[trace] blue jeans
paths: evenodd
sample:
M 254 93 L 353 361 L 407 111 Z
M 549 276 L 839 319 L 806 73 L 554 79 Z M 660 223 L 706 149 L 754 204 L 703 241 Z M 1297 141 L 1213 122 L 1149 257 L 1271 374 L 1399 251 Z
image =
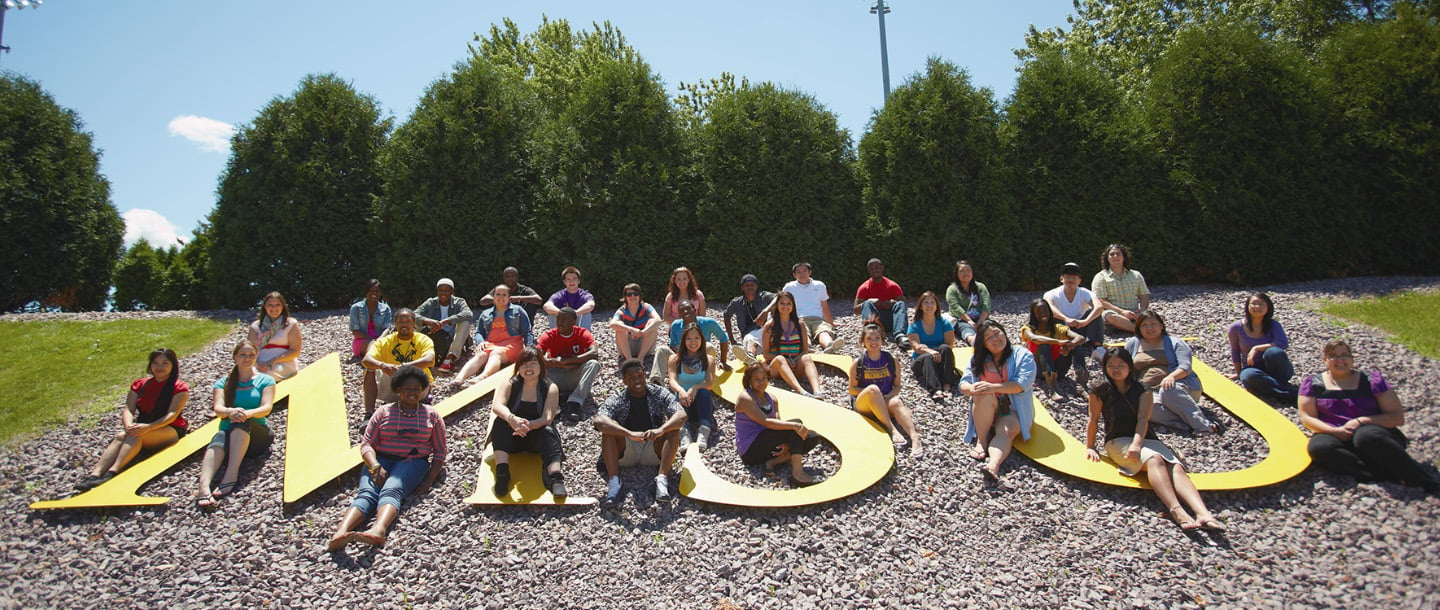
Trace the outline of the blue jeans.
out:
M 868 301 L 862 304 L 861 311 L 862 320 L 873 318 L 877 318 L 882 327 L 885 331 L 886 335 L 898 341 L 905 337 L 909 327 L 907 306 L 905 302 L 897 300 L 888 312 L 878 308 Z
M 430 467 L 429 459 L 415 458 L 401 460 L 377 455 L 377 460 L 383 469 L 389 473 L 382 486 L 377 489 L 368 469 L 363 467 L 357 495 L 351 505 L 369 517 L 378 505 L 390 504 L 399 510 L 403 499 L 415 490 L 424 478 Z
M 1292 404 L 1297 400 L 1298 389 L 1289 382 L 1294 377 L 1294 368 L 1285 351 L 1277 347 L 1271 347 L 1266 350 L 1254 365 L 1247 366 L 1239 373 L 1239 381 L 1246 390 L 1263 399 L 1271 399 Z
M 1056 373 L 1058 377 L 1065 377 L 1071 369 L 1074 358 L 1074 350 L 1056 358 L 1052 357 L 1052 346 L 1048 344 L 1037 344 L 1036 349 L 1033 353 L 1036 364 L 1037 373 Z
M 685 410 L 687 415 L 687 426 L 698 430 L 699 426 L 705 425 L 715 429 L 713 417 L 714 408 L 711 390 L 701 388 L 696 394 L 695 398 Z

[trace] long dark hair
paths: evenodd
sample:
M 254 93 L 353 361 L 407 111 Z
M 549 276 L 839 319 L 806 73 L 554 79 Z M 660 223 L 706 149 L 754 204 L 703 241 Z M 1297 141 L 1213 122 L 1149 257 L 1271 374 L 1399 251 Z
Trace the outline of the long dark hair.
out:
M 770 348 L 772 352 L 778 353 L 780 337 L 782 330 L 782 321 L 779 317 L 778 310 L 778 305 L 781 298 L 788 297 L 792 308 L 790 316 L 790 320 L 800 333 L 802 340 L 802 346 L 808 347 L 808 340 L 807 333 L 801 325 L 794 295 L 788 291 L 782 289 L 776 296 L 772 310 L 772 330 L 770 340 Z
M 180 366 L 177 355 L 171 348 L 157 348 L 148 354 L 146 371 L 153 379 L 152 363 L 157 357 L 164 356 L 171 364 L 171 374 L 161 387 L 154 407 L 162 413 L 168 413 L 170 403 L 173 397 L 180 372 Z
M 281 293 L 277 291 L 272 291 L 262 298 L 259 311 L 257 315 L 257 322 L 263 322 L 266 318 L 265 303 L 272 298 L 278 299 L 282 306 L 282 311 L 279 320 L 280 323 L 279 328 L 285 328 L 289 324 L 290 312 L 288 308 L 288 303 Z
M 1264 292 L 1257 292 L 1246 296 L 1244 303 L 1242 305 L 1242 311 L 1244 326 L 1248 331 L 1254 332 L 1256 330 L 1252 327 L 1251 318 L 1248 308 L 1249 302 L 1256 297 L 1260 299 L 1267 304 L 1267 312 L 1262 316 L 1260 332 L 1265 333 L 1270 332 L 1273 320 L 1274 312 L 1274 305 L 1270 296 Z
M 962 294 L 969 295 L 975 291 L 975 286 L 978 281 L 977 273 L 975 275 L 974 266 L 967 260 L 960 260 L 955 263 L 952 273 L 952 282 Z M 958 273 L 962 266 L 971 266 L 972 278 L 968 287 L 962 286 L 958 277 Z
M 919 320 L 923 318 L 924 312 L 922 305 L 927 298 L 932 299 L 935 303 L 935 310 L 933 315 L 938 320 L 944 310 L 944 304 L 933 291 L 926 290 L 916 299 L 915 314 L 915 319 Z
M 238 365 L 233 364 L 227 376 L 224 388 L 224 405 L 228 408 L 234 408 L 235 395 L 239 380 L 239 372 Z M 247 346 L 258 353 L 258 348 L 247 339 L 241 339 L 232 350 L 232 359 L 243 348 Z
M 992 319 L 987 319 L 977 327 L 978 344 L 972 353 L 971 370 L 977 379 L 982 375 L 984 363 L 992 357 L 988 348 L 984 345 L 987 330 L 992 329 L 998 330 L 1006 339 L 1006 345 L 999 358 L 995 362 L 998 368 L 1002 369 L 1011 357 L 1014 348 L 1009 341 L 1008 336 L 1002 324 Z
M 1136 337 L 1140 336 L 1140 326 L 1152 318 L 1158 321 L 1161 326 L 1161 337 L 1168 335 L 1168 331 L 1165 319 L 1159 312 L 1153 309 L 1147 309 L 1138 313 L 1134 323 L 1136 330 Z
M 1112 243 L 1105 248 L 1102 252 L 1100 262 L 1100 269 L 1103 271 L 1112 269 L 1108 257 L 1111 250 L 1119 249 L 1122 254 L 1122 271 L 1126 271 L 1130 269 L 1131 257 L 1131 250 L 1129 247 L 1119 243 Z
M 683 361 L 689 352 L 685 338 L 692 330 L 700 334 L 702 342 L 698 351 L 703 365 L 703 371 L 709 372 L 710 362 L 705 343 L 705 337 L 697 322 L 684 325 L 681 335 L 679 350 L 677 353 L 683 364 Z
M 1135 376 L 1136 372 L 1132 355 L 1124 346 L 1107 350 L 1101 361 L 1101 368 L 1102 380 L 1093 385 L 1092 391 L 1104 402 L 1112 401 L 1120 397 L 1120 392 L 1109 376 L 1107 366 L 1109 361 L 1114 358 L 1120 358 L 1126 363 L 1128 370 L 1125 380 L 1128 388 L 1138 383 Z
M 1053 310 L 1045 300 L 1040 298 L 1036 298 L 1030 302 L 1028 309 L 1028 319 L 1027 324 L 1033 333 L 1042 334 L 1049 337 L 1054 327 L 1055 319 Z M 1051 312 L 1047 322 L 1043 328 L 1038 318 L 1035 313 L 1038 307 L 1044 307 Z

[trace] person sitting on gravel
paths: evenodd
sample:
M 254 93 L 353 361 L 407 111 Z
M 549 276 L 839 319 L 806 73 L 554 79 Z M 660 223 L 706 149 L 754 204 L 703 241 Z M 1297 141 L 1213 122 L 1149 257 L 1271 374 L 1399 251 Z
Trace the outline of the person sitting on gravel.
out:
M 894 357 L 883 349 L 885 341 L 881 326 L 873 322 L 863 325 L 859 339 L 864 351 L 853 359 L 849 373 L 849 390 L 851 406 L 857 413 L 875 420 L 890 436 L 893 443 L 898 447 L 908 442 L 912 456 L 918 458 L 921 454 L 919 434 L 911 411 L 899 398 L 902 380 Z
M 884 264 L 879 258 L 872 258 L 867 263 L 867 273 L 869 278 L 858 287 L 854 301 L 853 312 L 861 317 L 862 324 L 873 322 L 880 324 L 883 328 L 887 338 L 892 339 L 898 345 L 907 345 L 906 337 L 909 326 L 907 307 L 902 288 L 895 282 L 884 276 Z
M 1101 304 L 1103 322 L 1123 332 L 1135 332 L 1134 324 L 1139 312 L 1150 308 L 1150 291 L 1142 274 L 1130 267 L 1131 252 L 1128 247 L 1118 243 L 1109 245 L 1102 254 L 1101 269 L 1092 279 L 1091 290 Z
M 580 288 L 581 274 L 577 267 L 569 266 L 562 271 L 562 282 L 565 287 L 554 293 L 543 305 L 544 311 L 551 316 L 551 328 L 557 327 L 555 318 L 562 308 L 569 307 L 573 309 L 577 316 L 577 325 L 589 331 L 592 325 L 592 313 L 596 305 L 593 295 L 588 291 Z
M 654 308 L 643 300 L 643 292 L 638 284 L 630 283 L 624 287 L 621 305 L 615 312 L 609 325 L 614 333 L 620 359 L 643 358 L 651 353 L 655 346 L 661 325 L 660 315 Z
M 833 327 L 834 323 L 829 306 L 830 295 L 824 282 L 812 278 L 812 266 L 807 262 L 799 262 L 792 267 L 792 274 L 795 279 L 785 284 L 783 291 L 791 294 L 795 302 L 795 306 L 808 334 L 807 345 L 815 345 L 826 353 L 838 353 L 844 346 L 844 340 L 836 335 Z
M 1097 384 L 1088 399 L 1089 414 L 1086 426 L 1086 457 L 1092 461 L 1100 462 L 1101 456 L 1095 448 L 1099 420 L 1104 419 L 1106 432 L 1104 448 L 1109 459 L 1117 465 L 1122 474 L 1133 477 L 1144 470 L 1152 489 L 1168 509 L 1170 515 L 1182 529 L 1188 531 L 1196 529 L 1224 530 L 1225 526 L 1209 511 L 1183 465 L 1173 451 L 1161 442 L 1149 426 L 1150 415 L 1154 412 L 1152 395 L 1137 378 L 1138 373 L 1129 350 L 1118 347 L 1102 356 L 1101 370 L 1104 380 Z M 1194 518 L 1187 512 L 1182 500 L 1194 511 Z
M 979 469 L 989 485 L 999 485 L 999 468 L 1011 450 L 1017 435 L 1028 441 L 1034 418 L 1032 387 L 1035 376 L 1034 357 L 1026 350 L 1013 348 L 1002 325 L 993 319 L 982 322 L 978 330 L 980 341 L 966 365 L 960 386 L 961 393 L 971 397 L 973 402 L 963 442 L 974 444 L 970 454 L 973 459 L 983 462 Z
M 383 300 L 383 290 L 379 279 L 370 279 L 363 299 L 351 305 L 349 312 L 349 327 L 352 334 L 352 356 L 362 359 L 372 341 L 391 329 L 393 322 L 393 309 Z
M 1274 305 L 1269 295 L 1258 291 L 1245 299 L 1244 318 L 1231 324 L 1228 330 L 1230 352 L 1235 372 L 1230 378 L 1238 380 L 1251 393 L 1263 399 L 1275 400 L 1285 404 L 1295 404 L 1299 391 L 1290 382 L 1294 375 L 1294 368 L 1287 354 L 1288 339 L 1280 322 L 1273 319 Z
M 533 288 L 519 283 L 519 273 L 517 268 L 512 266 L 505 268 L 502 272 L 502 284 L 508 287 L 510 303 L 519 306 L 531 320 L 532 326 L 545 301 Z M 480 307 L 488 307 L 493 305 L 495 297 L 495 292 L 493 289 L 480 300 Z
M 698 282 L 693 273 L 687 268 L 682 266 L 674 269 L 669 279 L 662 305 L 661 311 L 664 321 L 668 323 L 680 318 L 679 303 L 685 300 L 689 300 L 698 312 L 707 312 L 707 304 L 703 293 L 698 287 Z
M 358 492 L 326 547 L 328 552 L 336 552 L 353 541 L 379 547 L 386 543 L 388 530 L 398 515 L 404 497 L 427 494 L 443 470 L 447 456 L 446 431 L 444 420 L 434 408 L 420 401 L 428 392 L 431 380 L 428 373 L 414 366 L 406 365 L 398 368 L 390 378 L 391 395 L 398 396 L 398 401 L 385 404 L 370 417 L 363 433 L 360 453 L 364 468 L 361 473 Z M 375 520 L 368 530 L 357 530 L 372 512 L 376 512 Z
M 812 485 L 816 481 L 803 470 L 802 457 L 815 449 L 821 439 L 818 434 L 809 430 L 800 419 L 781 420 L 777 399 L 767 392 L 769 380 L 763 367 L 747 367 L 741 380 L 746 390 L 737 396 L 735 402 L 735 445 L 742 462 L 747 465 L 763 464 L 766 472 L 770 474 L 775 466 L 789 461 L 791 468 L 790 481 L 793 486 L 802 487 Z
M 569 421 L 578 421 L 585 402 L 590 396 L 592 386 L 601 369 L 598 359 L 598 351 L 592 332 L 576 324 L 578 316 L 575 310 L 567 306 L 558 310 L 556 317 L 556 327 L 548 329 L 541 335 L 537 344 L 542 356 L 547 379 L 554 384 L 562 397 L 567 396 L 562 414 Z
M 639 359 L 631 358 L 621 363 L 620 369 L 625 389 L 618 391 L 601 404 L 593 422 L 595 429 L 601 433 L 601 455 L 608 483 L 607 492 L 601 502 L 602 506 L 613 507 L 621 500 L 620 468 L 641 465 L 659 466 L 655 481 L 655 501 L 660 502 L 670 501 L 669 478 L 679 446 L 680 432 L 686 421 L 686 415 L 675 396 L 661 386 L 648 384 L 643 364 Z
M 1075 356 L 1074 365 L 1077 369 L 1077 377 L 1083 374 L 1078 370 L 1086 367 L 1086 360 L 1097 348 L 1101 350 L 1099 354 L 1095 354 L 1097 358 L 1103 356 L 1104 323 L 1098 321 L 1104 310 L 1091 291 L 1080 286 L 1081 278 L 1081 269 L 1077 263 L 1071 262 L 1063 266 L 1061 272 L 1062 285 L 1047 292 L 1042 296 L 1049 305 L 1056 319 L 1072 330 L 1086 338 L 1086 342 L 1071 351 Z
M 775 297 L 775 293 L 761 290 L 757 278 L 752 274 L 746 273 L 741 279 L 741 294 L 730 301 L 724 313 L 725 327 L 731 344 L 738 346 L 741 352 L 736 355 L 749 364 L 747 357 L 759 356 L 764 351 L 761 340 L 761 332 Z
M 1021 330 L 1022 340 L 1027 341 L 1027 347 L 1035 358 L 1038 372 L 1048 392 L 1052 395 L 1056 394 L 1056 381 L 1068 372 L 1073 362 L 1073 349 L 1084 343 L 1084 338 L 1055 320 L 1050 306 L 1045 300 L 1036 298 L 1029 304 L 1029 319 Z M 1087 370 L 1081 366 L 1076 368 L 1077 384 L 1083 393 L 1088 377 Z
M 1199 377 L 1193 373 L 1191 349 L 1186 342 L 1168 334 L 1163 316 L 1154 310 L 1143 310 L 1136 319 L 1137 335 L 1126 340 L 1125 346 L 1134 356 L 1134 361 L 1141 384 L 1154 392 L 1154 411 L 1149 422 L 1174 430 L 1188 431 L 1197 435 L 1207 435 L 1219 432 L 1219 426 L 1209 419 L 1197 403 L 1203 391 Z
M 214 507 L 217 500 L 232 493 L 237 484 L 242 458 L 259 455 L 268 450 L 272 438 L 267 419 L 273 407 L 276 380 L 271 376 L 255 369 L 258 350 L 250 340 L 241 340 L 232 351 L 233 365 L 229 373 L 214 383 L 213 412 L 215 417 L 220 420 L 219 429 L 205 450 L 199 475 L 197 506 L 203 509 Z M 218 485 L 211 485 L 223 465 L 225 469 Z
M 772 377 L 785 381 L 792 390 L 813 397 L 820 397 L 821 391 L 818 371 L 809 350 L 809 336 L 798 315 L 794 296 L 783 289 L 776 298 L 774 309 L 762 330 L 763 362 Z M 803 374 L 810 383 L 812 391 L 807 393 L 798 381 L 798 374 Z
M 1422 487 L 1429 494 L 1440 493 L 1440 482 L 1407 453 L 1408 438 L 1397 428 L 1405 423 L 1405 409 L 1395 391 L 1379 371 L 1359 372 L 1354 367 L 1352 350 L 1347 342 L 1338 339 L 1327 342 L 1323 348 L 1324 370 L 1321 374 L 1307 377 L 1299 388 L 1298 409 L 1303 424 L 1314 433 L 1309 442 L 1308 452 L 1316 466 L 1330 471 L 1351 476 L 1360 481 L 1397 481 L 1406 485 Z
M 398 398 L 391 390 L 391 377 L 404 365 L 408 364 L 424 370 L 427 376 L 431 374 L 429 370 L 435 359 L 434 345 L 429 337 L 415 331 L 415 313 L 407 308 L 403 308 L 395 313 L 395 332 L 387 334 L 373 342 L 361 364 L 365 371 L 363 382 L 363 399 L 367 417 L 374 412 L 377 398 L 389 402 Z
M 668 372 L 667 386 L 673 392 L 686 412 L 687 422 L 681 433 L 681 448 L 688 447 L 693 437 L 702 452 L 708 447 L 709 437 L 714 427 L 712 387 L 715 381 L 715 361 L 707 352 L 705 338 L 700 326 L 692 322 L 685 325 L 683 331 L 676 331 L 671 334 L 681 340 L 678 350 L 668 356 L 664 369 Z M 686 307 L 682 301 L 682 313 Z
M 290 315 L 287 302 L 279 292 L 273 291 L 266 295 L 256 321 L 249 326 L 248 340 L 260 349 L 255 366 L 258 372 L 267 374 L 278 380 L 284 380 L 296 374 L 300 367 L 297 360 L 302 349 L 302 339 L 301 324 Z
M 189 397 L 189 386 L 179 379 L 180 367 L 176 353 L 167 347 L 150 352 L 147 370 L 148 377 L 137 379 L 131 384 L 121 416 L 121 429 L 113 437 L 90 474 L 75 485 L 77 491 L 87 491 L 113 478 L 143 450 L 155 451 L 173 444 L 187 433 L 188 425 L 182 414 Z
M 690 301 L 682 300 L 678 307 L 679 317 L 670 323 L 669 344 L 657 347 L 652 366 L 652 379 L 662 381 L 670 358 L 681 346 L 681 333 L 683 328 L 692 324 L 699 327 L 703 336 L 702 345 L 712 339 L 718 342 L 719 365 L 726 370 L 732 370 L 728 360 L 731 349 L 729 337 L 718 321 L 712 318 L 697 315 L 697 309 Z M 743 350 L 737 347 L 733 350 L 739 358 L 748 363 Z M 716 350 L 707 345 L 706 349 L 713 354 Z
M 450 373 L 461 366 L 461 358 L 467 343 L 470 339 L 474 314 L 465 299 L 454 294 L 454 282 L 448 278 L 441 278 L 436 285 L 436 296 L 426 299 L 415 311 L 417 325 L 422 333 L 432 341 L 437 354 L 445 354 L 438 367 L 441 373 Z
M 965 259 L 955 262 L 954 280 L 946 290 L 946 298 L 950 320 L 955 327 L 956 337 L 968 345 L 973 345 L 977 326 L 987 319 L 991 311 L 990 294 L 985 284 L 975 280 L 975 272 L 970 262 Z
M 955 335 L 953 326 L 942 314 L 938 297 L 934 292 L 926 291 L 917 300 L 915 320 L 910 324 L 907 337 L 912 354 L 911 372 L 925 391 L 937 397 L 944 393 L 956 392 L 959 379 L 954 357 Z
M 553 425 L 559 410 L 559 390 L 546 377 L 546 368 L 539 350 L 534 347 L 526 347 L 521 352 L 515 364 L 515 375 L 500 383 L 495 392 L 491 407 L 495 417 L 489 436 L 494 447 L 495 479 L 493 492 L 497 498 L 505 498 L 510 492 L 511 477 L 508 461 L 511 453 L 526 452 L 540 454 L 544 467 L 542 473 L 547 489 L 556 497 L 567 496 L 560 464 L 564 458 L 560 437 Z
M 530 317 L 523 308 L 510 302 L 509 286 L 502 284 L 491 290 L 492 306 L 481 311 L 477 319 L 477 330 L 475 339 L 477 346 L 475 357 L 465 364 L 456 378 L 457 385 L 477 381 L 488 377 L 516 359 L 523 348 L 535 344 Z

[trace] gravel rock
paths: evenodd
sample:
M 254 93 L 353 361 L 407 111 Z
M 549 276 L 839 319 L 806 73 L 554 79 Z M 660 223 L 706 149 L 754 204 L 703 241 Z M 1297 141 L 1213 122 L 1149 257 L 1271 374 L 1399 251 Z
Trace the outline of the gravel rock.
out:
M 353 495 L 358 475 L 349 473 L 291 506 L 280 503 L 287 415 L 280 409 L 271 420 L 277 439 L 269 456 L 246 461 L 237 491 L 214 513 L 197 512 L 190 502 L 199 467 L 198 453 L 141 489 L 174 500 L 159 508 L 32 512 L 28 502 L 65 495 L 98 455 L 119 413 L 77 419 L 0 455 L 0 607 L 336 607 L 413 606 L 449 608 L 632 607 L 1043 607 L 1362 606 L 1435 607 L 1440 604 L 1440 500 L 1394 484 L 1359 484 L 1346 477 L 1308 472 L 1270 488 L 1206 494 L 1207 503 L 1231 527 L 1228 535 L 1188 537 L 1169 521 L 1154 494 L 1069 479 L 1016 453 L 1002 468 L 1008 491 L 984 490 L 960 440 L 969 403 L 958 399 L 933 400 L 907 378 L 901 397 L 914 409 L 928 450 L 920 461 L 901 453 L 892 473 L 861 494 L 825 505 L 790 509 L 743 509 L 678 499 L 671 508 L 655 505 L 649 468 L 626 470 L 627 501 L 616 511 L 587 508 L 471 508 L 461 501 L 473 486 L 487 410 L 482 402 L 459 412 L 448 421 L 453 467 L 434 493 L 407 502 L 387 547 L 326 554 L 320 549 Z M 1350 338 L 1360 367 L 1384 370 L 1406 405 L 1411 454 L 1433 467 L 1439 450 L 1440 365 L 1389 342 L 1383 332 L 1330 319 L 1313 310 L 1324 299 L 1440 287 L 1440 278 L 1355 278 L 1268 287 L 1292 342 L 1291 352 L 1300 376 L 1320 371 L 1319 345 L 1337 334 Z M 1212 286 L 1155 286 L 1153 298 L 1175 334 L 1195 337 L 1197 356 L 1222 372 L 1229 368 L 1224 329 L 1239 313 L 1244 291 Z M 1207 400 L 1204 407 L 1228 427 L 1219 437 L 1161 436 L 1198 471 L 1234 470 L 1260 461 L 1267 450 L 1261 437 Z M 349 338 L 344 311 L 300 312 L 305 338 L 302 363 L 342 352 L 353 442 L 358 442 L 362 421 L 359 365 L 348 358 Z M 575 495 L 603 496 L 597 433 L 584 422 L 558 424 L 567 452 L 567 485 Z M 776 485 L 735 457 L 729 403 L 717 404 L 718 434 L 705 458 L 712 470 L 743 485 Z M 203 388 L 229 368 L 229 350 L 243 333 L 238 325 L 231 335 L 182 360 L 185 381 Z M 1017 341 L 1026 303 L 1038 293 L 995 294 L 994 313 Z M 612 332 L 596 324 L 605 370 L 595 387 L 597 398 L 620 390 Z M 1083 435 L 1086 404 L 1069 387 L 1050 411 L 1071 434 Z M 0 320 L 195 315 L 231 320 L 251 316 L 244 312 L 6 315 Z M 823 395 L 831 404 L 846 405 L 844 373 L 822 367 Z M 839 455 L 825 445 L 805 461 L 812 474 L 833 475 Z M 196 395 L 185 414 L 197 428 L 209 419 L 208 398 Z M 858 334 L 858 318 L 843 314 L 836 324 L 847 340 Z M 442 399 L 454 390 L 443 376 L 435 389 Z M 835 300 L 831 311 L 849 312 L 849 301 Z M 1299 426 L 1295 409 L 1279 409 Z

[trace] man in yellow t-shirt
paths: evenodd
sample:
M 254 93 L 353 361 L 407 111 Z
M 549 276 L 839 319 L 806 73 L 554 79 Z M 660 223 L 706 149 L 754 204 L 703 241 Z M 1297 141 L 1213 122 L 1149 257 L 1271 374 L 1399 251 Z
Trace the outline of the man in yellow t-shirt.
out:
M 415 313 L 410 308 L 402 308 L 394 314 L 394 332 L 386 334 L 372 342 L 362 362 L 365 372 L 363 384 L 364 401 L 367 417 L 374 411 L 377 398 L 389 402 L 399 399 L 390 388 L 390 378 L 402 365 L 409 364 L 423 369 L 433 383 L 431 368 L 435 360 L 434 344 L 431 338 L 415 331 Z

